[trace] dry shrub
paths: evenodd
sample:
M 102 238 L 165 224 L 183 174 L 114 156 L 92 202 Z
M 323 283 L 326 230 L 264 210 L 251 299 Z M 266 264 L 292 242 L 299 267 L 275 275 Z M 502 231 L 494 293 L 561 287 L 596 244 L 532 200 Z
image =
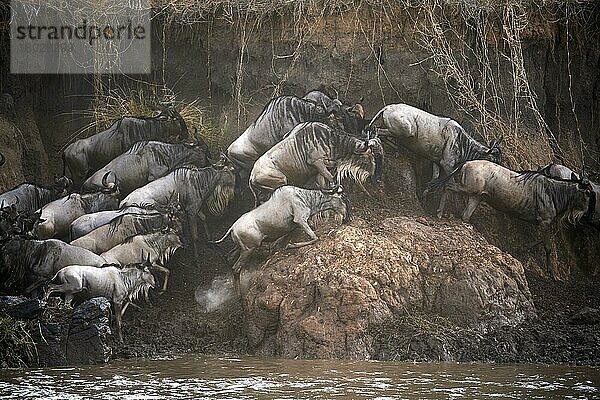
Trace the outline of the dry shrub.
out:
M 35 344 L 29 333 L 29 327 L 27 322 L 14 319 L 8 316 L 0 317 L 0 368 L 18 368 L 31 366 L 35 363 L 37 351 Z

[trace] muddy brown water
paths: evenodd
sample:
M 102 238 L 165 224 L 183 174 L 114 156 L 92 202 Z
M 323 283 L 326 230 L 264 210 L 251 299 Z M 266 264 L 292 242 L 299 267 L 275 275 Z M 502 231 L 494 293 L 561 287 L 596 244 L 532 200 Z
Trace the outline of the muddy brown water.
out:
M 0 399 L 148 399 L 181 398 L 251 399 L 336 398 L 409 399 L 490 398 L 513 399 L 581 399 L 600 398 L 600 368 L 557 365 L 523 365 L 391 362 L 295 360 L 246 358 L 221 358 L 189 355 L 180 358 L 133 360 L 114 362 L 109 365 L 0 371 Z

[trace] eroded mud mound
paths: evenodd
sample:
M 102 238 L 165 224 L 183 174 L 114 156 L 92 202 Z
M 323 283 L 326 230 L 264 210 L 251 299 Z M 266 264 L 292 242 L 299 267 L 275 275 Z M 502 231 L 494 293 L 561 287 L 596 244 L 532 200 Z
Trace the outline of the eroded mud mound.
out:
M 374 357 L 372 328 L 402 316 L 423 314 L 481 333 L 504 326 L 515 326 L 536 314 L 521 263 L 489 243 L 468 225 L 454 221 L 439 221 L 422 217 L 392 217 L 371 226 L 358 217 L 352 224 L 333 230 L 321 230 L 322 241 L 318 244 L 293 251 L 280 251 L 253 272 L 244 298 L 250 346 L 260 355 L 307 358 L 348 358 L 361 359 Z

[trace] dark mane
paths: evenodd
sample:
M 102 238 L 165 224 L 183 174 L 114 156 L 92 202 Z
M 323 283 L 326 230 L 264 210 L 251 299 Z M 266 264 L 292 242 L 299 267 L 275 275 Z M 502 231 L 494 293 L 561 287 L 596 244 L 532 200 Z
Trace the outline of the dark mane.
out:
M 282 101 L 287 101 L 288 103 L 297 101 L 298 103 L 310 108 L 310 114 L 309 119 L 319 120 L 323 116 L 319 112 L 318 106 L 313 103 L 296 96 L 290 95 L 282 95 L 284 96 L 279 96 L 272 99 L 265 105 L 258 118 L 254 121 L 253 126 L 254 126 L 260 122 L 269 115 L 271 118 L 275 117 L 279 119 L 278 115 L 273 116 L 272 114 L 267 112 L 275 104 Z M 295 109 L 292 111 L 296 112 L 299 111 Z
M 569 179 L 565 179 L 554 177 L 549 176 L 542 172 L 544 170 L 542 169 L 538 170 L 528 170 L 516 171 L 519 175 L 519 181 L 528 181 L 540 176 L 553 181 L 573 183 L 577 183 L 581 181 L 576 181 Z

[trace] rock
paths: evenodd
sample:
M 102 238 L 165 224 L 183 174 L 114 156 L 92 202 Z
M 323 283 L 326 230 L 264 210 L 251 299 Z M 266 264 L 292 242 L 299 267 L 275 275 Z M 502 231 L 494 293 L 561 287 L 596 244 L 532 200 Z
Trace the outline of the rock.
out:
M 38 299 L 29 299 L 19 296 L 0 296 L 0 311 L 16 319 L 35 319 L 42 313 L 45 302 Z
M 584 307 L 572 316 L 570 318 L 568 322 L 572 325 L 594 325 L 600 323 L 600 310 L 596 308 Z
M 340 358 L 363 359 L 373 356 L 373 328 L 394 320 L 400 316 L 421 315 L 424 322 L 428 317 L 446 320 L 453 324 L 482 333 L 505 326 L 515 326 L 536 314 L 521 263 L 490 244 L 470 226 L 453 220 L 430 221 L 425 225 L 406 216 L 384 219 L 378 226 L 371 228 L 366 221 L 359 219 L 328 234 L 320 233 L 321 242 L 295 251 L 278 252 L 254 272 L 244 299 L 247 314 L 249 341 L 259 355 L 306 358 Z M 436 343 L 426 343 L 423 348 L 437 347 Z M 443 359 L 453 359 L 452 354 L 444 354 Z
M 112 349 L 108 344 L 111 332 L 110 325 L 110 303 L 106 298 L 98 297 L 89 300 L 83 303 L 74 310 L 69 327 L 66 350 L 66 358 L 69 364 L 90 364 L 107 362 L 112 353 Z

